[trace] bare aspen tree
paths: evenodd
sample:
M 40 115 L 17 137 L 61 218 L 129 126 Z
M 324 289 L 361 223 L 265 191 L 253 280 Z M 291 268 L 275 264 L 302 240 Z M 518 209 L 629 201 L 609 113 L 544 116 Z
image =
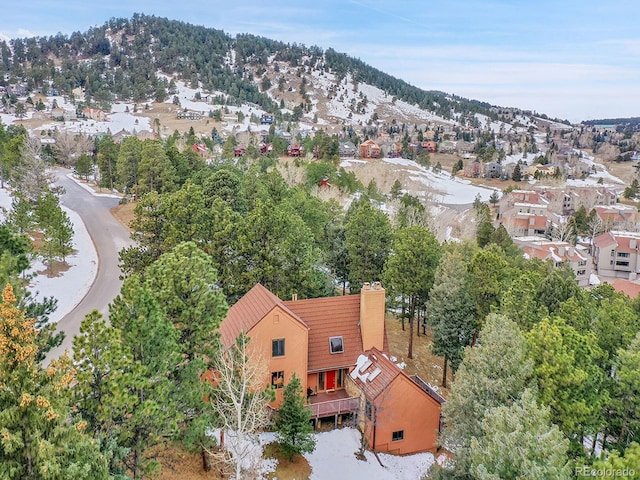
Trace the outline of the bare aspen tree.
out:
M 224 350 L 214 363 L 215 373 L 214 386 L 211 392 L 211 406 L 216 417 L 218 425 L 224 434 L 224 461 L 230 468 L 235 479 L 247 478 L 256 467 L 256 463 L 262 456 L 254 454 L 258 443 L 257 433 L 268 426 L 270 419 L 268 402 L 273 398 L 272 391 L 265 389 L 265 381 L 268 377 L 267 364 L 255 349 L 248 349 L 249 339 L 245 334 L 241 334 L 231 346 Z
M 85 135 L 72 132 L 65 130 L 56 130 L 53 135 L 55 142 L 53 149 L 57 160 L 62 164 L 66 166 L 73 166 L 79 157 L 81 155 L 93 151 L 93 141 Z

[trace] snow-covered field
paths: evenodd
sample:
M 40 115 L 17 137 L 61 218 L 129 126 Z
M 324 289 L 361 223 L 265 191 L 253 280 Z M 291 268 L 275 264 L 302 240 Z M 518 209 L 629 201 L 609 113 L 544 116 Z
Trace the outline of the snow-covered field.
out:
M 311 467 L 311 480 L 331 480 L 338 479 L 361 480 L 417 480 L 425 476 L 429 468 L 436 460 L 432 453 L 421 453 L 412 455 L 398 456 L 387 454 L 378 454 L 382 465 L 378 462 L 373 453 L 368 451 L 364 451 L 365 460 L 360 460 L 355 456 L 360 450 L 361 433 L 356 428 L 343 428 L 316 434 L 316 447 L 313 453 L 304 455 Z M 259 436 L 260 444 L 255 446 L 255 458 L 261 455 L 262 446 L 275 440 L 274 433 L 264 433 Z M 273 460 L 263 460 L 259 469 L 262 478 L 274 471 L 277 465 Z
M 316 434 L 317 444 L 314 453 L 304 455 L 312 467 L 311 480 L 329 480 L 340 478 L 357 480 L 362 479 L 391 480 L 417 480 L 423 477 L 429 468 L 436 461 L 432 453 L 422 453 L 413 455 L 399 456 L 384 454 L 379 454 L 383 467 L 371 452 L 367 451 L 364 453 L 366 460 L 358 460 L 355 455 L 360 449 L 360 434 L 355 428 L 344 428 L 323 433 Z

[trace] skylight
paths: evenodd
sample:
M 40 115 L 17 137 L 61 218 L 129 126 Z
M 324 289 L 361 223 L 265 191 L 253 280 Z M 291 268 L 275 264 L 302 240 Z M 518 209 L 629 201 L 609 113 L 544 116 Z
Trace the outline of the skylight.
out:
M 343 343 L 343 337 L 341 336 L 337 336 L 335 337 L 331 337 L 329 338 L 330 346 L 330 350 L 332 354 L 337 353 L 342 353 L 344 352 Z

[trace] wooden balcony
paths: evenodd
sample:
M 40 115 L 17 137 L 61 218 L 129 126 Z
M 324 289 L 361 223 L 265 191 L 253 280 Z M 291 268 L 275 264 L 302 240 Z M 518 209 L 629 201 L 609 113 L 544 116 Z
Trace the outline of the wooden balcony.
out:
M 309 398 L 312 411 L 312 417 L 314 419 L 339 415 L 357 412 L 360 408 L 360 399 L 357 397 L 349 397 L 345 390 L 338 390 L 333 392 L 314 395 Z

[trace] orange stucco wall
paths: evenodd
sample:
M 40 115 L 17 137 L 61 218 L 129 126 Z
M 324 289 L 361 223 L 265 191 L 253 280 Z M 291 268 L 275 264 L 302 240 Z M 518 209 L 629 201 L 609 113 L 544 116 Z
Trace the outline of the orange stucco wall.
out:
M 295 373 L 301 382 L 303 394 L 306 393 L 307 385 L 308 347 L 308 328 L 277 306 L 247 333 L 251 339 L 250 345 L 254 348 L 259 345 L 261 358 L 268 363 L 268 376 L 265 380 L 265 385 L 269 385 L 271 381 L 271 372 L 284 371 L 284 385 L 288 384 Z M 272 340 L 285 338 L 285 355 L 280 357 L 272 357 Z M 277 397 L 272 406 L 276 408 L 282 403 L 283 387 L 276 390 Z
M 374 402 L 376 408 L 375 423 L 375 445 L 373 444 L 374 428 L 373 422 L 365 418 L 365 433 L 368 443 L 374 450 L 390 452 L 396 454 L 407 454 L 425 451 L 435 451 L 437 447 L 438 430 L 440 415 L 440 408 L 437 402 L 423 392 L 407 377 L 400 375 L 392 383 Z M 392 432 L 404 430 L 404 440 L 392 441 Z

